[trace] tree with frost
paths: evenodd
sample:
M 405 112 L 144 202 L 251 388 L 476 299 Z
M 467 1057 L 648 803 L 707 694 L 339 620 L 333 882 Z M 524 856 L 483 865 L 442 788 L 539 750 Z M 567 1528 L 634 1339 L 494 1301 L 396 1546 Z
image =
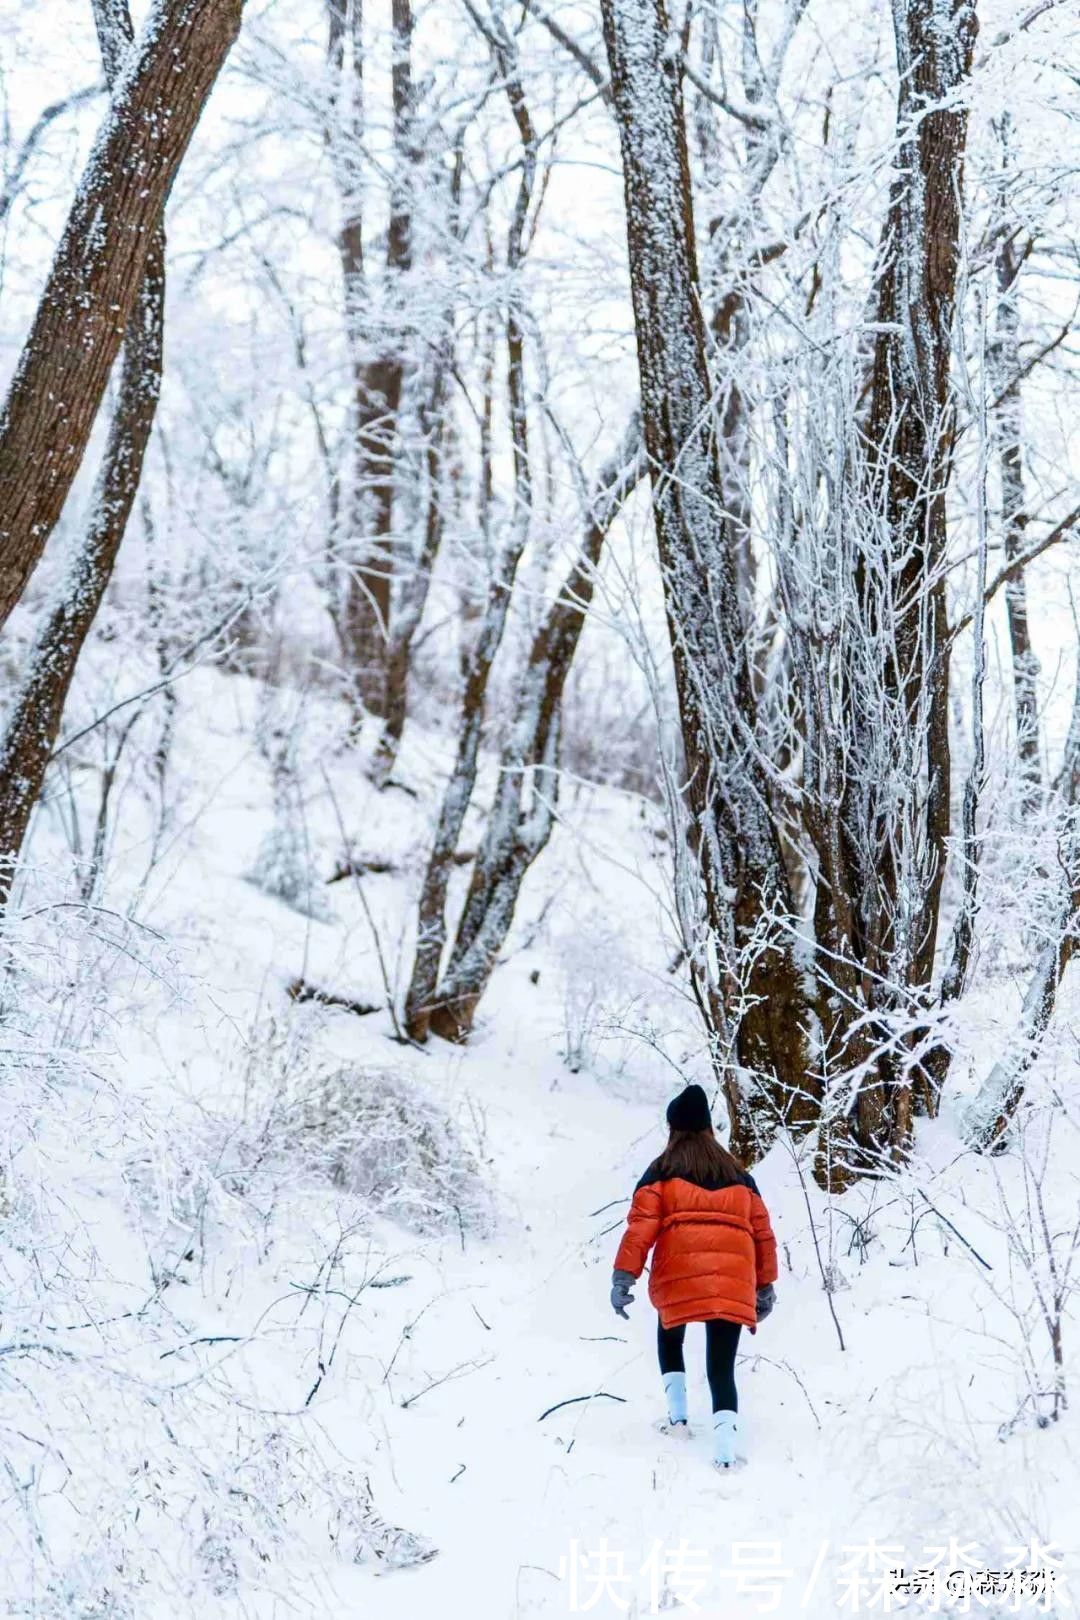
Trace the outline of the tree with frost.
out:
M 153 229 L 142 279 L 125 332 L 108 440 L 93 497 L 88 531 L 77 551 L 70 571 L 30 650 L 25 675 L 7 716 L 0 744 L 0 904 L 6 896 L 57 736 L 79 654 L 97 614 L 133 510 L 160 395 L 165 301 L 165 239 L 161 218 Z M 115 96 L 135 37 L 126 0 L 95 0 L 94 16 L 106 79 Z
M 0 626 L 6 621 L 44 550 L 79 467 L 131 314 L 145 282 L 147 262 L 158 241 L 162 212 L 202 110 L 240 26 L 243 0 L 157 0 L 138 44 L 116 82 L 109 109 L 82 176 L 0 416 Z
M 699 865 L 709 934 L 696 948 L 718 1034 L 728 1035 L 742 962 L 752 955 L 740 993 L 742 1013 L 731 1033 L 731 1053 L 740 1068 L 773 1076 L 784 1098 L 783 1116 L 795 1120 L 805 1109 L 804 1093 L 809 1066 L 807 993 L 790 928 L 793 902 L 770 810 L 768 773 L 754 740 L 755 706 L 747 645 L 740 612 L 736 552 L 724 513 L 724 495 L 712 424 L 710 380 L 701 303 L 678 54 L 663 5 L 655 0 L 606 0 L 602 12 L 624 167 L 628 248 L 641 380 L 641 407 L 682 722 L 685 779 L 682 788 Z M 756 1109 L 747 1110 L 734 1064 L 723 1064 L 735 1152 L 753 1153 Z

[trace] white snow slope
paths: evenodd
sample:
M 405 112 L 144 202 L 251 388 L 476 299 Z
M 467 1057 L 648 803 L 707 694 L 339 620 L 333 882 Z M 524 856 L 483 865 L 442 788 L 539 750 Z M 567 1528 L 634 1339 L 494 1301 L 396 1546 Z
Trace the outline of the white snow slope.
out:
M 1029 1390 L 1046 1388 L 1049 1345 L 1026 1267 L 1002 1213 L 1026 1198 L 1018 1156 L 986 1161 L 965 1152 L 951 1115 L 920 1127 L 917 1158 L 894 1186 L 860 1187 L 830 1204 L 783 1143 L 755 1171 L 778 1231 L 781 1265 L 776 1313 L 743 1343 L 738 1370 L 746 1467 L 729 1480 L 712 1471 L 700 1329 L 687 1335 L 692 1434 L 679 1442 L 654 1431 L 662 1397 L 644 1280 L 627 1324 L 607 1304 L 612 1257 L 633 1183 L 662 1141 L 662 1107 L 684 1077 L 706 1078 L 693 1013 L 670 963 L 661 813 L 607 791 L 568 791 L 557 836 L 531 877 L 513 938 L 469 1047 L 399 1045 L 385 1010 L 366 1016 L 291 1002 L 285 986 L 297 974 L 346 996 L 380 1004 L 384 974 L 400 990 L 423 841 L 445 761 L 415 737 L 399 774 L 418 791 L 374 793 L 349 752 L 329 747 L 339 718 L 312 715 L 305 766 L 305 836 L 313 868 L 325 878 L 342 851 L 339 817 L 357 850 L 395 869 L 321 887 L 325 914 L 312 921 L 247 880 L 271 818 L 265 768 L 249 743 L 256 691 L 237 677 L 198 674 L 185 683 L 176 758 L 185 804 L 139 897 L 136 925 L 122 919 L 148 862 L 142 800 L 128 788 L 101 909 L 86 926 L 56 911 L 46 855 L 59 849 L 49 816 L 37 829 L 41 875 L 23 897 L 5 1003 L 15 1061 L 0 1104 L 8 1152 L 0 1243 L 1 1612 L 62 1616 L 293 1615 L 454 1620 L 683 1610 L 725 1617 L 888 1612 L 879 1591 L 885 1565 L 991 1566 L 1059 1560 L 1057 1613 L 1080 1548 L 1076 1413 L 1039 1428 Z M 977 1081 L 1020 992 L 1007 978 L 970 1010 L 971 1047 L 957 1068 Z M 1044 1183 L 1053 1234 L 1076 1217 L 1076 1176 L 1061 1167 Z M 413 1188 L 371 1146 L 390 1111 L 389 1145 L 404 1131 L 416 1145 Z M 1043 1066 L 1077 1097 L 1066 1004 Z M 448 1217 L 416 1201 L 438 1183 L 458 1206 Z M 424 1538 L 438 1554 L 404 1569 L 416 1549 L 387 1526 Z M 1050 1142 L 1051 1165 L 1076 1161 L 1075 1136 Z M 1066 1371 L 1074 1366 L 1075 1308 L 1064 1324 Z M 325 1075 L 350 1074 L 326 1105 Z

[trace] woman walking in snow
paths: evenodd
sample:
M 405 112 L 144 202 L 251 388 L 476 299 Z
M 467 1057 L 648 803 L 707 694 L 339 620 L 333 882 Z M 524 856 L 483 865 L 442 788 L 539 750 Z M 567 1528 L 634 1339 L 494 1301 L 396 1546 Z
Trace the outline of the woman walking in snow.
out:
M 650 1250 L 655 1246 L 649 1280 L 649 1298 L 658 1311 L 658 1349 L 671 1427 L 688 1423 L 683 1346 L 687 1322 L 706 1323 L 706 1365 L 713 1406 L 714 1462 L 721 1470 L 735 1466 L 738 1402 L 733 1370 L 742 1326 L 755 1330 L 774 1307 L 777 1270 L 776 1245 L 768 1214 L 753 1179 L 715 1137 L 705 1091 L 691 1084 L 669 1104 L 666 1115 L 670 1133 L 667 1146 L 638 1182 L 615 1261 L 610 1299 L 617 1314 L 625 1318 L 632 1284 L 640 1277 Z

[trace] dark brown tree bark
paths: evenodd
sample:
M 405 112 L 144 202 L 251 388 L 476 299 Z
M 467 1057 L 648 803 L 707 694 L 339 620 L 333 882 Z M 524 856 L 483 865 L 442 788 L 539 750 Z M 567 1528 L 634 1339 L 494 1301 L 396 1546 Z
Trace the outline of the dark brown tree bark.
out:
M 878 262 L 873 367 L 863 498 L 868 512 L 882 515 L 886 553 L 857 567 L 856 584 L 863 621 L 884 646 L 884 699 L 890 720 L 888 766 L 877 781 L 849 787 L 844 804 L 840 872 L 827 897 L 835 915 L 830 932 L 843 957 L 855 954 L 864 988 L 864 1006 L 841 995 L 826 1039 L 842 1057 L 850 1044 L 852 1023 L 876 1009 L 916 1011 L 927 1003 L 934 963 L 950 815 L 948 709 L 950 636 L 946 612 L 946 497 L 954 429 L 950 361 L 959 258 L 967 111 L 964 95 L 978 25 L 971 0 L 893 0 L 899 83 L 897 118 L 899 152 Z M 865 1163 L 871 1168 L 886 1152 L 903 1152 L 924 1085 L 920 1077 L 879 1056 L 859 1086 L 854 1132 Z M 859 672 L 852 671 L 848 687 L 854 713 L 857 751 L 868 759 L 881 749 L 883 712 L 872 706 L 861 710 Z M 916 833 L 897 826 L 896 788 L 911 791 L 924 778 Z M 849 934 L 834 909 L 840 894 L 857 898 Z M 839 1155 L 832 1155 L 831 1180 L 842 1177 Z
M 165 291 L 165 241 L 160 224 L 154 232 L 137 299 L 126 331 L 120 364 L 116 401 L 103 459 L 92 499 L 90 527 L 56 601 L 35 639 L 22 683 L 14 699 L 0 745 L 0 906 L 6 901 L 10 883 L 43 782 L 81 650 L 103 599 L 136 497 L 160 394 Z M 126 0 L 94 0 L 94 14 L 107 82 L 115 95 L 135 38 Z
M 1037 700 L 1038 663 L 1032 649 L 1028 623 L 1025 569 L 1016 565 L 1024 557 L 1027 520 L 1023 470 L 1021 377 L 1017 284 L 1022 258 L 1011 223 L 1003 176 L 999 205 L 995 266 L 998 294 L 992 339 L 987 348 L 986 365 L 994 395 L 993 420 L 989 430 L 998 455 L 1006 569 L 1014 568 L 1005 585 L 1013 668 L 1014 714 L 1024 813 L 1038 811 L 1043 799 Z M 942 1010 L 964 993 L 973 961 L 981 844 L 976 827 L 976 814 L 985 771 L 981 688 L 985 663 L 983 633 L 986 595 L 985 475 L 980 476 L 979 565 L 973 614 L 975 660 L 972 698 L 973 756 L 963 798 L 961 856 L 961 898 L 941 979 L 939 1000 Z M 922 1066 L 925 1079 L 927 1112 L 935 1113 L 954 1058 L 950 1044 L 943 1039 L 933 1046 Z M 1011 125 L 1006 113 L 1001 133 L 1004 159 L 1008 163 Z
M 366 293 L 359 171 L 363 115 L 363 72 L 362 7 L 359 0 L 328 0 L 330 24 L 329 56 L 350 110 L 345 126 L 333 139 L 348 139 L 354 148 L 336 163 L 345 210 L 338 243 L 344 281 L 347 325 L 353 365 L 354 461 L 347 547 L 349 567 L 338 623 L 356 694 L 367 713 L 386 716 L 394 585 L 394 458 L 405 371 L 400 279 L 412 264 L 412 190 L 418 155 L 413 149 L 412 0 L 392 0 L 392 49 L 393 163 L 382 300 L 386 312 L 378 330 L 371 327 L 371 302 Z
M 602 0 L 604 31 L 623 159 L 629 257 L 639 363 L 644 431 L 654 492 L 654 516 L 673 653 L 686 761 L 685 801 L 701 871 L 709 935 L 699 954 L 716 954 L 709 974 L 721 1077 L 728 1098 L 733 1148 L 749 1160 L 758 1156 L 780 1122 L 806 1115 L 808 1003 L 793 941 L 793 909 L 778 838 L 770 813 L 768 773 L 754 741 L 754 699 L 740 607 L 733 542 L 723 519 L 723 485 L 711 431 L 711 386 L 706 360 L 681 88 L 670 44 L 670 25 L 662 0 Z M 733 1048 L 736 1064 L 720 1055 Z
M 590 504 L 589 519 L 579 555 L 534 638 L 517 697 L 514 717 L 500 760 L 494 800 L 474 866 L 470 886 L 430 1022 L 431 1031 L 449 1040 L 464 1041 L 471 1031 L 476 1010 L 508 934 L 525 874 L 549 841 L 558 795 L 558 744 L 563 690 L 586 620 L 601 552 L 613 519 L 645 471 L 640 422 L 636 415 L 615 456 L 604 470 Z
M 240 25 L 243 0 L 158 0 L 88 160 L 0 418 L 0 627 L 7 620 L 53 530 L 82 459 L 112 368 L 143 281 L 145 268 L 173 181 L 204 105 Z

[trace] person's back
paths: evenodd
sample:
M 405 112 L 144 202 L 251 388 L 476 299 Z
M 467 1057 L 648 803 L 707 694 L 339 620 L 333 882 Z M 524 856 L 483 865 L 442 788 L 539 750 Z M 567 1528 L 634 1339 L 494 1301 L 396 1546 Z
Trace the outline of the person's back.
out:
M 714 1457 L 720 1468 L 734 1465 L 737 1401 L 733 1369 L 741 1327 L 755 1328 L 772 1308 L 777 1270 L 776 1247 L 766 1207 L 752 1178 L 715 1137 L 704 1091 L 691 1085 L 668 1106 L 669 1144 L 638 1182 L 615 1261 L 611 1302 L 620 1316 L 631 1299 L 630 1286 L 641 1274 L 651 1249 L 653 1253 L 648 1293 L 658 1312 L 658 1350 L 671 1427 L 687 1423 L 683 1342 L 688 1322 L 706 1323 L 706 1359 L 714 1416 Z

